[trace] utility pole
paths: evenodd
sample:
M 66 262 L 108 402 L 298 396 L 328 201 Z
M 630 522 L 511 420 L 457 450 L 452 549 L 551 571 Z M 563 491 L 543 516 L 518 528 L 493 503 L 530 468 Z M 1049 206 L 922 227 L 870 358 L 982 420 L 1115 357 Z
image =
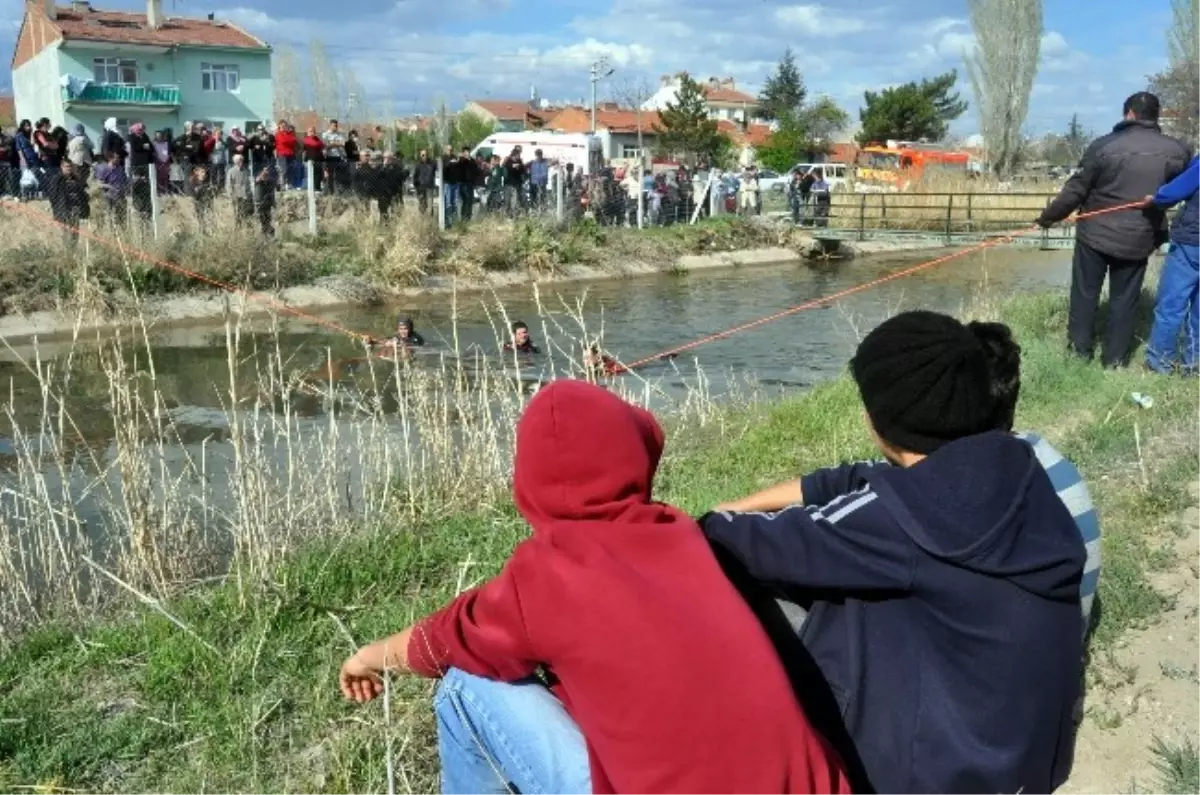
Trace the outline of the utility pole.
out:
M 595 135 L 596 129 L 597 87 L 599 80 L 612 74 L 614 69 L 609 66 L 607 56 L 603 56 L 593 63 L 590 68 L 591 99 L 590 128 L 591 133 Z

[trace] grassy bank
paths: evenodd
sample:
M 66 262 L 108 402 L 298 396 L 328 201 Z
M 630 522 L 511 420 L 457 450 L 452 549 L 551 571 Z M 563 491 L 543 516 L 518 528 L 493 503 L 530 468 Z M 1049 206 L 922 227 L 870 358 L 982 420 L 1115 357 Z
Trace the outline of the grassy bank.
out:
M 333 677 L 352 645 L 393 630 L 493 572 L 526 531 L 507 500 L 489 495 L 471 508 L 468 494 L 456 493 L 455 511 L 438 510 L 434 493 L 415 511 L 409 499 L 383 505 L 359 524 L 305 537 L 292 553 L 225 583 L 177 587 L 170 599 L 108 608 L 107 617 L 86 623 L 48 620 L 22 636 L 0 659 L 0 788 L 45 787 L 131 791 L 383 791 L 389 755 L 395 763 L 398 790 L 435 791 L 436 759 L 426 681 L 398 681 L 388 716 L 380 704 L 358 709 L 341 703 Z M 1037 295 L 977 310 L 1013 324 L 1024 350 L 1024 386 L 1018 425 L 1042 433 L 1081 467 L 1100 511 L 1104 535 L 1103 616 L 1096 644 L 1093 680 L 1104 677 L 1104 656 L 1126 631 L 1153 623 L 1172 598 L 1150 584 L 1154 571 L 1177 564 L 1170 519 L 1189 502 L 1185 485 L 1197 477 L 1196 382 L 1146 376 L 1136 369 L 1112 374 L 1063 355 L 1066 304 L 1060 295 Z M 673 421 L 658 494 L 693 511 L 804 470 L 871 453 L 854 388 L 845 378 L 798 397 L 729 407 Z M 1155 406 L 1143 411 L 1128 399 L 1133 390 L 1153 395 Z M 503 468 L 480 468 L 467 475 L 499 482 Z M 492 456 L 507 451 L 505 442 L 491 441 Z
M 83 239 L 72 248 L 46 219 L 49 208 L 43 203 L 0 208 L 6 231 L 0 243 L 0 314 L 48 310 L 115 312 L 131 304 L 133 296 L 165 296 L 213 289 L 187 276 L 155 265 L 137 252 L 235 286 L 255 290 L 271 290 L 300 285 L 331 283 L 352 302 L 370 303 L 383 299 L 392 288 L 415 286 L 430 276 L 455 276 L 468 279 L 499 272 L 546 277 L 570 265 L 621 266 L 636 262 L 669 269 L 682 254 L 723 252 L 765 246 L 804 244 L 795 232 L 750 223 L 734 217 L 642 230 L 600 226 L 587 220 L 560 226 L 546 220 L 487 217 L 441 233 L 433 219 L 410 209 L 383 223 L 362 205 L 343 203 L 328 208 L 333 220 L 316 239 L 307 235 L 304 222 L 280 220 L 278 237 L 265 239 L 255 229 L 232 224 L 232 211 L 224 199 L 215 204 L 211 224 L 201 228 L 188 199 L 165 199 L 158 240 L 136 223 L 117 228 L 99 210 L 85 228 L 109 242 Z

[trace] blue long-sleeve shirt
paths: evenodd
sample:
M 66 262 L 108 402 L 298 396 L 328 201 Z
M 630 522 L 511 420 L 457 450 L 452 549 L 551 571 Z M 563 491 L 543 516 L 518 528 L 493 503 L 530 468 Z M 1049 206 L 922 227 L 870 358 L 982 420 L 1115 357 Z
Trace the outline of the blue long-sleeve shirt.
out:
M 1184 171 L 1174 179 L 1159 188 L 1154 197 L 1154 203 L 1167 208 L 1181 202 L 1185 202 L 1183 209 L 1178 213 L 1171 226 L 1171 241 L 1179 245 L 1194 246 L 1200 245 L 1200 201 L 1197 196 L 1200 191 L 1200 157 L 1194 156 Z
M 1194 156 L 1184 171 L 1171 181 L 1159 188 L 1154 198 L 1155 203 L 1166 206 L 1170 206 L 1186 200 L 1195 195 L 1200 187 L 1200 156 Z

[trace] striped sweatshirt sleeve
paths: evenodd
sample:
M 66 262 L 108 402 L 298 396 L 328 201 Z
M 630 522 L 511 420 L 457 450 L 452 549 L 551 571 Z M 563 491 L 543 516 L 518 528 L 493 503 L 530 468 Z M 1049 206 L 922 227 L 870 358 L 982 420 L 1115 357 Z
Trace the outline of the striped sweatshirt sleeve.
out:
M 1086 632 L 1092 617 L 1092 607 L 1097 590 L 1101 564 L 1101 537 L 1098 516 L 1085 483 L 1078 469 L 1048 442 L 1035 434 L 1023 433 L 1016 435 L 1031 445 L 1037 458 L 1050 480 L 1058 496 L 1070 513 L 1080 533 L 1086 552 L 1086 560 L 1080 588 L 1081 604 Z
M 877 503 L 877 495 L 868 488 L 839 497 L 822 506 L 793 506 L 775 513 L 743 513 L 713 512 L 701 518 L 700 523 L 708 539 L 738 559 L 750 575 L 760 582 L 778 586 L 865 591 L 874 590 L 903 591 L 911 587 L 914 575 L 915 551 L 912 542 Z

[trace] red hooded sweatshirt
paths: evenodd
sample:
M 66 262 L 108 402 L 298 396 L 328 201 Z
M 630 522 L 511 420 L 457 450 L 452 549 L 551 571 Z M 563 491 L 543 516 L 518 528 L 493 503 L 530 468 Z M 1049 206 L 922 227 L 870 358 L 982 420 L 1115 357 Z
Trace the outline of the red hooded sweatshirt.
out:
M 587 739 L 593 788 L 596 793 L 659 792 L 849 793 L 839 758 L 809 724 L 795 698 L 783 666 L 757 618 L 725 576 L 696 523 L 683 511 L 651 500 L 652 483 L 665 440 L 655 418 L 601 388 L 578 381 L 557 381 L 537 392 L 518 424 L 514 482 L 515 504 L 533 529 L 496 578 L 463 594 L 416 626 L 408 650 L 410 667 L 420 674 L 437 677 L 450 667 L 501 681 L 522 680 L 543 664 L 557 681 L 554 690 Z

